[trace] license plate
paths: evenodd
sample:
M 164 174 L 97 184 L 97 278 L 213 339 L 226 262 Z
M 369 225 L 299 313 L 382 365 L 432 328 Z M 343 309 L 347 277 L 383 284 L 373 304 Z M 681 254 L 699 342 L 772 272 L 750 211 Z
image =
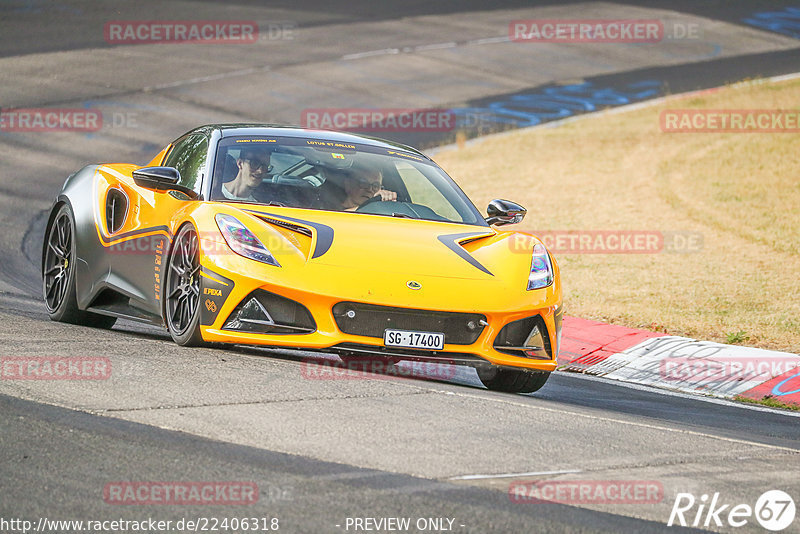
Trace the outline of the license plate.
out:
M 444 347 L 444 333 L 424 332 L 387 329 L 384 333 L 384 342 L 385 346 L 434 350 L 442 350 Z

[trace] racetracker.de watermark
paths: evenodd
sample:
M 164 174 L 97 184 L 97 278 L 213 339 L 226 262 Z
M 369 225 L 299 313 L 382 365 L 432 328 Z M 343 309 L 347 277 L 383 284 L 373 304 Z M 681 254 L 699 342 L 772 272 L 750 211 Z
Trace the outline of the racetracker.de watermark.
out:
M 0 357 L 0 380 L 105 380 L 110 378 L 112 369 L 111 360 L 106 357 Z
M 691 231 L 620 230 L 545 230 L 541 231 L 533 230 L 529 232 L 540 238 L 551 253 L 558 254 L 641 254 L 674 253 L 690 253 L 702 251 L 703 246 L 703 233 Z M 529 254 L 535 240 L 526 234 L 517 234 L 508 241 L 512 251 Z
M 665 35 L 663 21 L 654 19 L 528 19 L 526 20 L 514 20 L 509 23 L 509 38 L 515 42 L 560 43 L 656 43 L 662 41 Z
M 706 358 L 678 357 L 663 358 L 659 364 L 659 373 L 662 379 L 669 382 L 686 382 L 721 383 L 740 381 L 757 381 L 764 382 L 800 367 L 800 358 L 784 357 L 753 357 L 731 356 L 714 356 Z
M 508 492 L 509 499 L 515 504 L 533 504 L 550 503 L 573 504 L 653 504 L 662 502 L 665 493 L 662 482 L 651 480 L 538 480 L 536 481 L 515 481 L 510 484 Z
M 118 20 L 107 22 L 104 26 L 104 38 L 107 43 L 115 45 L 126 44 L 184 43 L 189 44 L 253 44 L 259 40 L 259 25 L 254 21 L 197 20 L 193 21 L 147 20 L 136 20 L 126 21 Z
M 133 238 L 127 238 L 113 242 L 106 248 L 107 253 L 117 255 L 143 255 L 150 256 L 163 254 L 167 239 L 162 233 Z M 199 232 L 198 239 L 203 254 L 207 256 L 224 256 L 237 254 L 225 240 L 218 231 Z M 258 239 L 266 249 L 273 253 L 280 252 L 295 252 L 300 246 L 299 242 L 291 241 L 291 237 L 285 238 L 279 234 L 260 234 Z
M 301 117 L 301 125 L 305 128 L 332 130 L 342 130 L 358 132 L 444 132 L 453 131 L 456 127 L 456 115 L 452 110 L 446 109 L 379 108 L 312 108 L 303 110 Z
M 0 131 L 9 132 L 57 132 L 61 131 L 82 132 L 95 132 L 101 129 L 103 124 L 103 114 L 98 110 L 83 108 L 15 108 L 0 111 Z
M 800 111 L 796 110 L 734 109 L 669 109 L 661 111 L 659 119 L 661 131 L 667 133 L 800 133 Z
M 103 499 L 107 504 L 116 505 L 250 505 L 259 501 L 259 487 L 255 482 L 245 481 L 214 481 L 210 482 L 190 481 L 166 481 L 162 482 L 152 481 L 120 481 L 106 483 L 103 489 Z
M 301 377 L 310 380 L 345 380 L 382 379 L 389 380 L 396 379 L 413 378 L 433 380 L 450 380 L 458 373 L 457 366 L 449 362 L 430 362 L 408 361 L 400 365 L 396 365 L 389 361 L 367 358 L 362 360 L 333 361 L 302 360 L 301 365 Z

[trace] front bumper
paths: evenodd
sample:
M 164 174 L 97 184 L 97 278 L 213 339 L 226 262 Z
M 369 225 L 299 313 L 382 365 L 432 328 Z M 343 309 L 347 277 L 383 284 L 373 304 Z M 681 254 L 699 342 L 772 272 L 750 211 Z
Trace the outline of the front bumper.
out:
M 205 308 L 201 331 L 204 341 L 310 349 L 330 352 L 372 354 L 396 359 L 443 360 L 473 366 L 490 363 L 495 365 L 541 371 L 555 371 L 559 344 L 562 311 L 560 288 L 557 284 L 544 289 L 520 293 L 523 298 L 498 301 L 496 288 L 487 291 L 486 282 L 419 278 L 426 287 L 437 287 L 440 294 L 398 291 L 396 296 L 367 289 L 374 280 L 365 280 L 356 290 L 346 284 L 337 289 L 316 287 L 314 291 L 299 289 L 303 284 L 298 281 L 282 280 L 274 283 L 264 282 L 282 273 L 275 268 L 241 258 L 229 256 L 211 265 L 204 265 L 204 275 L 201 279 L 201 309 Z M 342 303 L 356 303 L 366 309 L 382 307 L 405 310 L 421 310 L 432 316 L 436 314 L 464 314 L 465 319 L 484 316 L 479 335 L 466 339 L 462 335 L 457 343 L 449 343 L 446 331 L 444 350 L 430 351 L 384 347 L 382 335 L 373 322 L 368 329 L 370 336 L 344 332 L 334 314 L 334 307 Z M 259 290 L 299 303 L 313 318 L 313 331 L 294 332 L 290 329 L 276 329 L 279 333 L 262 333 L 230 328 L 238 324 L 230 318 Z M 505 325 L 534 317 L 545 341 L 543 349 L 526 355 L 525 351 L 494 348 Z M 408 277 L 389 274 L 380 283 L 395 286 Z M 415 323 L 421 331 L 442 331 L 435 326 L 427 328 L 422 320 Z M 474 284 L 473 298 L 464 298 L 465 284 Z M 505 340 L 504 345 L 519 345 Z M 345 328 L 351 332 L 359 329 Z M 336 270 L 329 266 L 324 270 Z

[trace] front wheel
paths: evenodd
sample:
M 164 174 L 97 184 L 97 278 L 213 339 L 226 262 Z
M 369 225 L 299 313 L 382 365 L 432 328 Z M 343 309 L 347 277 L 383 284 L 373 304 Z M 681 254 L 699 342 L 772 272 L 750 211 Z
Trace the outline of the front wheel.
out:
M 171 336 L 176 343 L 183 346 L 195 346 L 203 344 L 200 329 L 200 279 L 199 242 L 197 233 L 191 224 L 187 224 L 180 230 L 173 243 L 167 265 L 167 274 L 164 294 L 166 295 L 164 308 L 166 325 Z
M 493 366 L 485 369 L 477 369 L 478 375 L 482 383 L 490 390 L 514 393 L 531 393 L 537 391 L 543 387 L 549 378 L 550 372 L 532 371 L 500 368 Z

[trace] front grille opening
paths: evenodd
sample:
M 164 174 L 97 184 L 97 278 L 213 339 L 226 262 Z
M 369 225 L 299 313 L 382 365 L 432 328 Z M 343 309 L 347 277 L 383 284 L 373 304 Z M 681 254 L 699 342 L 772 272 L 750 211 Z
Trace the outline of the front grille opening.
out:
M 260 289 L 252 292 L 240 302 L 230 315 L 224 324 L 223 329 L 252 333 L 287 334 L 297 334 L 310 333 L 316 331 L 316 324 L 309 310 L 301 304 L 290 299 Z
M 486 324 L 486 317 L 480 314 L 447 312 L 391 307 L 351 302 L 340 302 L 333 306 L 332 311 L 338 328 L 344 333 L 369 337 L 383 338 L 385 329 L 393 329 L 430 332 L 441 332 L 445 334 L 445 344 L 471 345 L 478 339 Z
M 547 328 L 542 317 L 538 315 L 514 321 L 504 326 L 496 338 L 493 345 L 496 351 L 523 357 L 548 360 L 552 359 L 552 352 Z

